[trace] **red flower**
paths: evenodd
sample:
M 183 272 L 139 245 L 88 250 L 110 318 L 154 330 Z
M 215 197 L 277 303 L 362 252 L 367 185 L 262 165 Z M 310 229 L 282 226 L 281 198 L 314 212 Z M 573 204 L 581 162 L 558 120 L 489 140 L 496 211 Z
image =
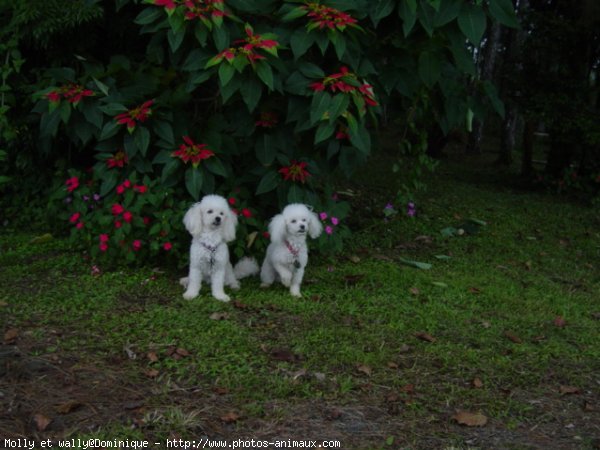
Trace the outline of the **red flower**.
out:
M 163 249 L 166 251 L 170 251 L 172 248 L 172 244 L 169 242 L 167 242 L 163 244 Z
M 84 97 L 93 96 L 94 94 L 93 90 L 86 89 L 85 90 L 83 86 L 75 84 L 71 84 L 67 86 L 62 88 L 63 92 L 63 96 L 69 103 L 78 104 L 80 100 Z
M 99 247 L 100 251 L 105 252 L 108 250 L 108 246 L 105 242 L 101 242 L 99 245 Z
M 248 208 L 244 208 L 242 211 L 242 215 L 247 218 L 248 218 L 252 217 L 252 213 Z
M 228 199 L 228 203 L 232 206 L 236 204 L 236 199 L 232 197 L 231 197 L 229 198 Z
M 349 136 L 347 128 L 343 126 L 340 126 L 335 136 L 336 139 L 341 140 L 345 139 L 349 139 Z
M 60 95 L 58 92 L 54 91 L 47 93 L 46 95 L 47 99 L 51 102 L 55 103 L 60 102 Z
M 133 214 L 129 211 L 125 211 L 123 214 L 123 220 L 128 223 L 130 223 L 131 222 L 133 218 Z
M 109 235 L 107 234 L 103 234 L 99 235 L 99 240 L 101 243 L 105 243 L 109 241 Z
M 260 120 L 256 121 L 254 125 L 266 128 L 273 128 L 278 122 L 278 118 L 276 114 L 271 112 L 262 112 L 260 116 Z
M 306 162 L 298 162 L 293 160 L 290 166 L 284 167 L 278 171 L 283 175 L 284 180 L 290 180 L 293 182 L 300 181 L 301 183 L 305 183 L 306 179 L 312 175 L 306 170 L 307 164 Z
M 138 193 L 143 194 L 146 192 L 147 192 L 147 187 L 144 185 L 138 185 L 134 186 L 134 191 L 135 189 Z
M 209 13 L 211 17 L 216 24 L 221 24 L 220 19 L 226 14 L 224 10 L 223 0 L 185 0 L 184 4 L 187 9 L 185 13 L 185 18 L 188 20 L 192 20 L 198 18 L 208 25 L 210 24 L 208 17 Z
M 309 85 L 312 90 L 316 92 L 325 90 L 325 84 L 321 82 L 314 82 Z
M 119 124 L 126 124 L 129 132 L 132 133 L 138 123 L 145 122 L 152 113 L 151 107 L 155 100 L 150 100 L 145 102 L 141 105 L 135 108 L 131 109 L 124 113 L 118 114 L 115 118 Z
M 82 229 L 84 226 L 84 222 L 78 222 L 76 226 L 77 229 Z
M 120 150 L 115 153 L 113 157 L 108 159 L 106 162 L 108 168 L 112 168 L 116 167 L 123 168 L 125 164 L 129 163 L 128 162 L 128 158 L 126 154 L 123 150 Z
M 126 180 L 121 184 L 126 188 L 130 188 L 131 186 L 131 182 L 130 180 Z
M 115 221 L 114 225 L 116 229 L 118 229 L 122 227 L 122 222 L 117 220 L 118 221 Z
M 154 4 L 157 6 L 162 6 L 166 8 L 168 10 L 173 9 L 177 6 L 176 5 L 174 0 L 153 0 Z
M 125 191 L 125 187 L 123 185 L 119 185 L 118 187 L 117 185 L 116 192 L 117 194 L 122 195 Z
M 190 160 L 195 168 L 202 162 L 200 161 L 210 158 L 216 154 L 208 148 L 207 144 L 197 144 L 193 142 L 189 136 L 182 136 L 186 144 L 181 144 L 179 150 L 173 152 L 171 156 L 179 157 L 186 165 Z
M 142 246 L 142 242 L 139 240 L 134 240 L 132 243 L 132 248 L 134 251 L 138 251 L 140 250 Z
M 81 214 L 77 212 L 77 213 L 72 214 L 69 220 L 70 223 L 74 223 L 78 222 L 79 218 L 80 218 Z
M 344 12 L 331 7 L 312 2 L 300 7 L 309 11 L 307 15 L 310 19 L 310 23 L 307 27 L 309 31 L 315 28 L 323 29 L 326 28 L 333 30 L 337 29 L 342 32 L 348 26 L 357 27 L 355 19 L 348 14 Z
M 248 24 L 245 25 L 246 38 L 234 41 L 235 47 L 231 47 L 218 54 L 209 61 L 206 67 L 209 67 L 221 63 L 223 59 L 227 59 L 227 61 L 231 63 L 237 54 L 241 54 L 245 56 L 248 61 L 253 65 L 255 61 L 266 58 L 257 52 L 257 50 L 263 50 L 277 57 L 277 50 L 279 43 L 273 38 L 277 36 L 273 34 L 269 33 L 263 35 L 255 34 L 252 27 Z
M 65 184 L 67 187 L 67 191 L 70 192 L 71 192 L 76 189 L 79 185 L 79 180 L 77 177 L 73 177 L 66 180 Z
M 122 214 L 125 211 L 123 207 L 119 204 L 113 204 L 111 208 L 111 211 L 114 216 Z
M 268 231 L 264 231 L 262 234 L 264 238 L 269 239 L 270 239 L 270 233 Z

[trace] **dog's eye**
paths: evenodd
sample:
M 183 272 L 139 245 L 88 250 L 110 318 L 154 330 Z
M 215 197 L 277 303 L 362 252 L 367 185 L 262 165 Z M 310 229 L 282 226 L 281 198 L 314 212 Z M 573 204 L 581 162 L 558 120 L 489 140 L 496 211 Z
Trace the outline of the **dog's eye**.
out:
M 223 216 L 224 216 L 224 212 L 220 212 L 220 215 Z
M 213 210 L 208 210 L 207 212 L 208 214 L 212 214 L 213 212 Z
M 302 222 L 306 222 L 306 219 L 304 218 L 300 220 L 302 220 Z

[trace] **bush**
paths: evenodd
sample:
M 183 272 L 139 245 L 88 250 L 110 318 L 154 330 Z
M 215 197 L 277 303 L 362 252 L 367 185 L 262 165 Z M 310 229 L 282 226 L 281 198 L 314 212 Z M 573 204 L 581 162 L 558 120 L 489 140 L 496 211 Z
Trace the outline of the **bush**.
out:
M 371 152 L 382 100 L 409 109 L 427 98 L 427 122 L 435 121 L 447 133 L 481 109 L 467 93 L 466 77 L 475 74 L 466 37 L 477 46 L 486 27 L 487 14 L 508 23 L 513 9 L 509 0 L 474 5 L 460 0 L 297 1 L 279 2 L 268 0 L 117 0 L 118 16 L 134 15 L 140 35 L 124 35 L 120 54 L 112 54 L 105 62 L 91 55 L 77 57 L 76 68 L 55 68 L 44 71 L 34 110 L 39 115 L 41 149 L 69 148 L 68 161 L 91 166 L 89 173 L 69 171 L 69 179 L 78 178 L 78 189 L 62 186 L 57 199 L 73 198 L 63 209 L 64 221 L 74 221 L 74 239 L 111 258 L 134 260 L 136 255 L 159 255 L 167 238 L 172 244 L 168 254 L 180 253 L 180 219 L 190 203 L 209 193 L 221 193 L 243 207 L 235 254 L 262 250 L 267 220 L 288 202 L 302 202 L 312 205 L 326 223 L 326 231 L 317 244 L 320 249 L 339 250 L 349 231 L 344 225 L 349 205 L 335 199 L 333 185 L 339 174 L 350 176 L 362 166 Z M 134 217 L 115 231 L 113 204 L 119 204 Z M 482 86 L 496 106 L 495 90 Z M 144 194 L 135 190 L 141 184 L 148 189 Z M 112 2 L 90 2 L 107 8 Z M 99 195 L 100 202 L 84 200 Z M 109 235 L 109 241 L 99 241 L 101 235 Z

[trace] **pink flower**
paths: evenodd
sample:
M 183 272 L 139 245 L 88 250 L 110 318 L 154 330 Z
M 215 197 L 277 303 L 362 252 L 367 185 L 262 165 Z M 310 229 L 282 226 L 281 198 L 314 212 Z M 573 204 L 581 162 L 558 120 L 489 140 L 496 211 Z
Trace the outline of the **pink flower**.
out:
M 328 216 L 326 212 L 322 212 L 319 214 L 319 218 L 322 220 L 326 220 Z
M 70 192 L 71 192 L 76 189 L 79 185 L 79 180 L 77 177 L 73 177 L 66 180 L 65 184 L 67 187 L 67 191 Z
M 118 187 L 117 185 L 116 192 L 117 194 L 122 195 L 125 191 L 125 187 L 123 185 L 119 185 Z
M 99 235 L 99 240 L 101 243 L 105 243 L 109 241 L 109 235 L 107 234 L 103 234 Z
M 131 187 L 131 183 L 130 180 L 125 180 L 122 184 L 122 186 L 126 188 L 130 188 Z
M 69 223 L 74 223 L 78 222 L 79 218 L 80 218 L 81 214 L 77 212 L 77 213 L 72 214 L 69 220 L 71 222 Z
M 325 227 L 325 232 L 329 235 L 331 235 L 333 232 L 333 228 L 329 225 Z
M 331 223 L 335 226 L 337 226 L 339 223 L 339 219 L 335 217 L 332 217 L 331 219 Z
M 105 252 L 108 250 L 108 246 L 105 242 L 101 242 L 99 245 L 99 247 L 100 251 Z
M 135 251 L 137 251 L 141 249 L 142 243 L 140 240 L 134 240 L 132 243 L 132 249 Z
M 249 209 L 245 208 L 242 211 L 242 215 L 247 218 L 248 218 L 252 217 L 252 213 Z
M 122 226 L 122 222 L 117 220 L 118 221 L 115 221 L 114 225 L 116 229 L 121 228 Z
M 78 222 L 76 226 L 77 229 L 82 229 L 84 226 L 84 222 Z
M 138 193 L 143 194 L 147 191 L 147 187 L 144 185 L 137 185 L 135 186 L 134 187 L 134 191 L 135 189 Z
M 124 211 L 124 207 L 119 204 L 113 204 L 111 208 L 111 211 L 114 216 L 119 215 L 123 213 Z
M 228 199 L 228 204 L 232 206 L 236 204 L 236 199 L 232 197 L 231 197 L 229 198 Z
M 123 218 L 125 221 L 125 222 L 129 223 L 131 222 L 133 218 L 133 214 L 129 211 L 125 211 L 123 214 Z
M 172 248 L 172 244 L 169 242 L 167 242 L 163 244 L 163 249 L 166 251 L 170 251 Z

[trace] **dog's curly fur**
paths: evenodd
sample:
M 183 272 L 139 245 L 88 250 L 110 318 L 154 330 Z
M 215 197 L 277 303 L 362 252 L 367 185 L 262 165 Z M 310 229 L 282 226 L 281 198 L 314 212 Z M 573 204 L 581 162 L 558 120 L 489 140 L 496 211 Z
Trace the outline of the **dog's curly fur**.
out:
M 281 213 L 272 218 L 269 225 L 269 230 L 271 242 L 268 247 L 266 255 L 261 268 L 261 287 L 268 287 L 275 281 L 279 281 L 290 290 L 291 296 L 301 297 L 300 287 L 308 260 L 308 248 L 305 240 L 307 234 L 313 239 L 318 237 L 322 231 L 322 225 L 316 213 L 312 212 L 306 205 L 295 203 L 286 206 Z
M 257 273 L 258 269 L 256 262 L 245 258 L 239 261 L 235 268 L 231 266 L 227 243 L 234 240 L 237 223 L 237 216 L 230 208 L 225 198 L 217 195 L 206 195 L 200 202 L 193 205 L 186 213 L 183 220 L 184 225 L 193 237 L 190 252 L 190 259 L 189 276 L 180 280 L 180 284 L 187 289 L 182 296 L 186 299 L 192 299 L 198 296 L 203 280 L 211 283 L 212 296 L 217 299 L 226 302 L 231 299 L 224 291 L 225 284 L 235 290 L 240 288 L 239 279 Z

